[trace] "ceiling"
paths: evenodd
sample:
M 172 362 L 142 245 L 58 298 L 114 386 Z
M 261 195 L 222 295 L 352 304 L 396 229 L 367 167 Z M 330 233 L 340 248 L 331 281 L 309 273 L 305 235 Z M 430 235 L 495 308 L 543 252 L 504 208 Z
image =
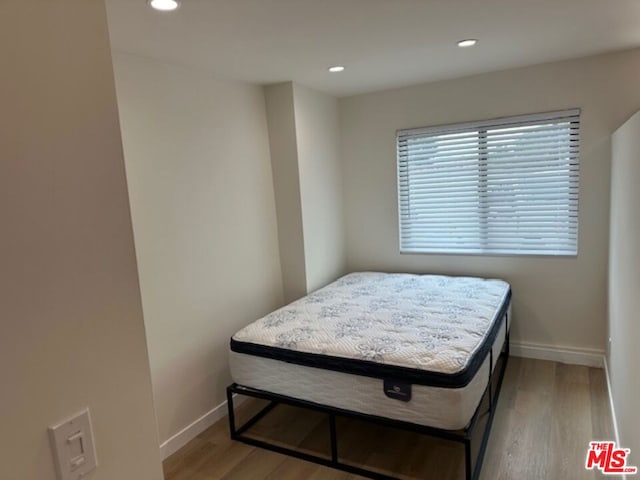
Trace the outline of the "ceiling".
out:
M 220 77 L 265 84 L 291 80 L 338 96 L 342 96 L 474 74 L 640 46 L 640 0 L 185 0 L 175 13 L 157 12 L 148 7 L 145 0 L 106 0 L 113 49 L 210 71 Z M 465 38 L 479 38 L 478 46 L 464 49 L 456 47 L 456 41 Z M 346 65 L 344 73 L 333 74 L 326 71 L 330 65 Z

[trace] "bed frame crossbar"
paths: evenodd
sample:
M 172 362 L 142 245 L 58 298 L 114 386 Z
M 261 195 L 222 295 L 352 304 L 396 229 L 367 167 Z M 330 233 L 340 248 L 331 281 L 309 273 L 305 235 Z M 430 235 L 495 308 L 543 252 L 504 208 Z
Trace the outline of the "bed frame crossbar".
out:
M 376 480 L 398 480 L 395 477 L 340 461 L 336 420 L 337 416 L 362 420 L 387 427 L 413 432 L 462 444 L 465 452 L 465 480 L 475 480 L 479 478 L 502 384 L 509 356 L 509 333 L 508 314 L 505 314 L 505 340 L 497 362 L 501 363 L 495 367 L 500 370 L 494 374 L 493 349 L 489 350 L 490 365 L 487 386 L 476 410 L 469 424 L 465 429 L 458 431 L 447 430 L 341 409 L 247 387 L 234 383 L 227 387 L 228 416 L 231 439 L 250 445 Z M 312 410 L 328 415 L 329 423 L 330 456 L 326 457 L 309 453 L 245 435 L 253 426 L 280 404 Z M 236 425 L 234 402 L 234 395 L 241 395 L 269 401 L 267 405 L 240 426 Z M 481 435 L 481 443 L 474 459 L 472 442 L 479 434 Z M 480 418 L 487 415 L 486 423 L 481 432 L 477 432 Z M 489 408 L 483 407 L 487 399 Z

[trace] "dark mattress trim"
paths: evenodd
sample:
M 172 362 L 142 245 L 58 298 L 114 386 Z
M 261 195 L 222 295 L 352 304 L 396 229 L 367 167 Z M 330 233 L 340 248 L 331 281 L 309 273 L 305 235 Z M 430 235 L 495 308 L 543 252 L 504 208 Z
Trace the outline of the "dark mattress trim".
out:
M 399 366 L 382 364 L 366 360 L 344 358 L 320 354 L 296 351 L 283 348 L 238 341 L 231 338 L 230 347 L 232 351 L 239 353 L 277 360 L 299 365 L 376 378 L 386 378 L 413 384 L 446 388 L 462 388 L 469 384 L 485 360 L 494 342 L 508 308 L 511 297 L 511 289 L 509 289 L 494 319 L 491 327 L 482 344 L 473 354 L 465 369 L 453 374 L 447 374 Z

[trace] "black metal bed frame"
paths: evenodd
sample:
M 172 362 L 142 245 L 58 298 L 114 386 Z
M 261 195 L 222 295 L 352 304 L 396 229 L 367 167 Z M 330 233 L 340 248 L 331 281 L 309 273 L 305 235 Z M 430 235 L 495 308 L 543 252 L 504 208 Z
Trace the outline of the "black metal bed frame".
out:
M 509 332 L 508 313 L 505 313 L 505 341 L 495 365 L 500 368 L 496 376 L 493 371 L 493 346 L 489 351 L 490 365 L 487 385 L 477 408 L 468 426 L 464 430 L 454 431 L 425 426 L 403 421 L 336 408 L 239 385 L 234 383 L 227 387 L 228 416 L 231 439 L 272 451 L 336 469 L 376 480 L 397 480 L 397 478 L 340 461 L 338 447 L 336 416 L 359 419 L 383 426 L 421 434 L 463 444 L 465 452 L 465 480 L 478 480 L 480 473 L 509 356 Z M 328 414 L 331 453 L 329 458 L 271 443 L 245 435 L 246 432 L 279 404 L 294 406 Z M 242 425 L 237 428 L 234 406 L 234 394 L 265 400 L 270 402 Z M 481 416 L 488 414 L 474 466 L 472 455 L 472 441 Z M 488 411 L 482 409 L 488 396 Z

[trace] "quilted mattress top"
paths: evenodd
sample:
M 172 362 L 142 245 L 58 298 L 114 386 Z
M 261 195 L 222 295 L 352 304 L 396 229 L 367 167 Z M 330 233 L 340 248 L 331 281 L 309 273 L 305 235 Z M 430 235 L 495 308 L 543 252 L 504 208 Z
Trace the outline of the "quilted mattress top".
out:
M 449 386 L 461 386 L 468 383 L 484 358 L 497 331 L 498 320 L 504 316 L 511 293 L 509 284 L 501 280 L 446 276 L 362 272 L 350 274 L 254 322 L 236 333 L 231 340 L 231 349 L 237 352 L 262 356 L 306 365 L 374 376 L 404 378 L 415 383 Z

